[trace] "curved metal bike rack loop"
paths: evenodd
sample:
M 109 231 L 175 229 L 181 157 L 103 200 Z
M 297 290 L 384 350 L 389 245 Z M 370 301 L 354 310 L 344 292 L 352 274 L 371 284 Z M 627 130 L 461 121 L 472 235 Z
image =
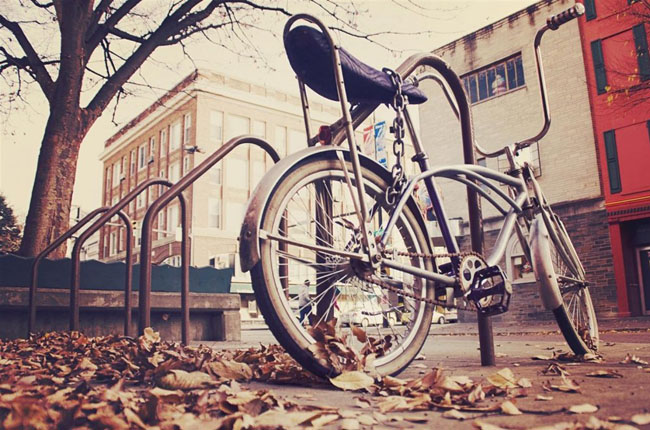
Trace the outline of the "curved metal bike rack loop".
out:
M 32 264 L 32 271 L 30 288 L 29 293 L 29 313 L 27 335 L 33 332 L 36 322 L 36 313 L 37 309 L 36 302 L 36 294 L 38 286 L 38 274 L 40 263 L 44 257 L 54 250 L 95 217 L 99 214 L 110 210 L 109 206 L 104 206 L 91 211 L 74 226 L 68 230 L 37 255 Z M 127 215 L 120 211 L 118 214 L 125 223 L 127 230 L 133 229 Z M 131 289 L 131 281 L 130 270 L 127 271 L 125 290 Z M 127 253 L 131 254 L 131 243 L 127 238 Z M 72 307 L 72 295 L 71 293 L 70 300 Z
M 151 204 L 144 217 L 142 227 L 141 246 L 139 296 L 139 334 L 143 334 L 145 328 L 151 325 L 150 313 L 151 309 L 151 278 L 152 274 L 151 263 L 153 221 L 162 208 L 177 196 L 181 200 L 182 212 L 181 216 L 182 232 L 181 274 L 182 278 L 181 294 L 182 320 L 182 343 L 189 344 L 189 234 L 188 229 L 184 227 L 188 221 L 182 192 L 193 183 L 226 155 L 241 144 L 248 143 L 256 145 L 266 151 L 276 163 L 280 158 L 275 150 L 269 143 L 258 137 L 250 135 L 242 135 L 229 140 L 197 166 L 189 172 Z
M 124 334 L 128 336 L 130 332 L 132 307 L 131 301 L 132 291 L 132 272 L 133 260 L 132 255 L 133 227 L 128 216 L 120 214 L 125 207 L 142 192 L 149 187 L 156 185 L 163 185 L 171 188 L 172 184 L 169 180 L 159 178 L 150 178 L 137 186 L 123 197 L 121 200 L 108 210 L 96 221 L 80 235 L 75 244 L 72 252 L 71 293 L 71 330 L 77 330 L 79 326 L 79 302 L 80 280 L 80 261 L 81 247 L 85 241 L 105 224 L 116 214 L 120 216 L 127 223 L 126 262 L 125 311 Z

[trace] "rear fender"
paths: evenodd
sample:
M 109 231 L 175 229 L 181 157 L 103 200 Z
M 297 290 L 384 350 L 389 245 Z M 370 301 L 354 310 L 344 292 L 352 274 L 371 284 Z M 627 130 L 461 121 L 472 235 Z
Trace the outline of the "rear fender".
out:
M 537 279 L 540 291 L 540 295 L 544 308 L 548 310 L 554 310 L 560 307 L 563 303 L 561 293 L 556 279 L 551 256 L 551 240 L 541 214 L 537 214 L 530 227 L 530 246 L 533 269 Z
M 318 146 L 305 149 L 285 157 L 271 168 L 256 187 L 249 201 L 239 238 L 239 250 L 241 267 L 244 272 L 249 271 L 260 259 L 260 242 L 259 232 L 263 215 L 265 210 L 265 204 L 273 193 L 281 179 L 301 165 L 318 158 L 327 157 L 336 158 L 336 152 L 342 152 L 346 160 L 350 159 L 349 149 L 338 146 Z M 359 154 L 360 164 L 390 182 L 392 178 L 390 171 L 380 164 L 364 155 Z M 427 232 L 426 225 L 414 199 L 410 198 L 407 204 L 416 215 L 419 224 L 423 232 Z M 427 240 L 429 248 L 428 252 L 432 252 L 431 243 Z

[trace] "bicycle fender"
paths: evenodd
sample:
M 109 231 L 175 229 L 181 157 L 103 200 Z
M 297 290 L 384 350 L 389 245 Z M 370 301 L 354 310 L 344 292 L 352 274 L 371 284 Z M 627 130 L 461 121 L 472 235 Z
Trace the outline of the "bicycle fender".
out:
M 282 178 L 294 170 L 300 165 L 313 159 L 329 155 L 331 156 L 337 151 L 343 152 L 345 158 L 349 161 L 349 149 L 339 146 L 315 146 L 293 153 L 282 159 L 271 168 L 256 187 L 248 203 L 239 238 L 239 247 L 240 263 L 242 271 L 247 272 L 260 260 L 260 240 L 259 233 L 266 203 Z M 390 171 L 374 160 L 359 153 L 360 164 L 390 182 L 392 178 Z M 412 198 L 406 203 L 412 206 L 423 232 L 427 231 L 425 223 Z
M 555 277 L 555 272 L 553 268 L 550 245 L 550 237 L 541 214 L 537 214 L 531 224 L 530 231 L 529 240 L 533 269 L 539 285 L 540 295 L 544 308 L 548 310 L 554 310 L 562 306 L 563 302 L 559 286 Z

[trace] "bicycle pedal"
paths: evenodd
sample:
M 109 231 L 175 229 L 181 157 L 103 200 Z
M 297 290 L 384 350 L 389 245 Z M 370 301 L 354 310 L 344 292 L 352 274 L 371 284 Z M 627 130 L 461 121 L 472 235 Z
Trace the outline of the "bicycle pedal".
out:
M 481 314 L 489 316 L 505 313 L 508 309 L 512 292 L 512 287 L 504 272 L 497 266 L 490 266 L 476 272 L 467 298 L 473 302 Z

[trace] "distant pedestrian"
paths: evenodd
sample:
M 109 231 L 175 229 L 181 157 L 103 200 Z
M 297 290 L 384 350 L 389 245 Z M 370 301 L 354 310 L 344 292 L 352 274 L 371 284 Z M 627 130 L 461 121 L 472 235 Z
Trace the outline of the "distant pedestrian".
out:
M 301 325 L 307 316 L 311 313 L 312 309 L 312 304 L 311 304 L 309 291 L 310 281 L 306 279 L 300 287 L 298 295 L 298 302 L 300 313 L 299 322 L 300 320 Z M 308 318 L 306 322 L 309 322 Z

